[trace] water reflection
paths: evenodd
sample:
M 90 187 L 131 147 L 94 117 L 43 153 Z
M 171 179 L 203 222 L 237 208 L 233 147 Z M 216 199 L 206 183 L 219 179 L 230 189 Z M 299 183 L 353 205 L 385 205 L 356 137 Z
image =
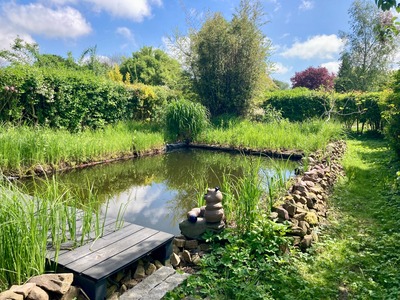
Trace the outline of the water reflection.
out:
M 293 171 L 296 166 L 294 162 L 272 160 L 268 158 L 246 157 L 242 155 L 196 149 L 186 149 L 152 157 L 146 157 L 104 165 L 100 165 L 82 170 L 76 170 L 63 174 L 57 175 L 57 181 L 83 194 L 83 199 L 89 187 L 93 190 L 104 203 L 102 210 L 107 212 L 108 216 L 117 217 L 121 212 L 121 206 L 124 210 L 124 219 L 130 222 L 144 226 L 165 231 L 174 234 L 179 234 L 178 223 L 185 217 L 186 212 L 197 205 L 197 197 L 203 195 L 206 187 L 222 186 L 222 176 L 241 178 L 245 175 L 245 165 L 253 164 L 260 167 L 259 173 L 263 176 L 268 176 L 275 172 L 276 166 L 284 172 L 283 176 L 287 178 L 293 175 Z

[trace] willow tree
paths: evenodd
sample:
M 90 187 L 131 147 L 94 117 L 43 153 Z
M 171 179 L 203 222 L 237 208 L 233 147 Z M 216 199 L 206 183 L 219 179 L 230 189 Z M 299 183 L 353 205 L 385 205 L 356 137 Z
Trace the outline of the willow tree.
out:
M 195 88 L 200 97 L 202 104 L 206 106 L 212 115 L 217 115 L 225 113 L 240 115 L 244 114 L 260 89 L 260 85 L 264 83 L 267 76 L 267 66 L 266 61 L 270 54 L 270 45 L 261 31 L 263 12 L 259 1 L 242 0 L 231 21 L 226 20 L 221 14 L 217 13 L 207 18 L 200 30 L 190 36 L 191 44 L 190 51 L 191 59 L 190 66 Z

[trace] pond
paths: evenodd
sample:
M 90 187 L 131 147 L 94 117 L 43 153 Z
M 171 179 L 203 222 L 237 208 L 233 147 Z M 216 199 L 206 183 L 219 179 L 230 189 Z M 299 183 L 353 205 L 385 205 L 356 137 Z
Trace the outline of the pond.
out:
M 188 148 L 172 151 L 162 155 L 146 157 L 100 165 L 84 169 L 76 170 L 56 175 L 58 181 L 66 186 L 84 193 L 90 187 L 103 202 L 102 211 L 107 211 L 107 215 L 116 218 L 124 209 L 124 219 L 129 222 L 175 234 L 180 234 L 178 226 L 179 222 L 185 219 L 187 211 L 197 206 L 197 199 L 206 193 L 206 187 L 221 186 L 223 178 L 242 178 L 245 174 L 245 166 L 250 164 L 258 168 L 260 176 L 272 176 L 278 169 L 286 179 L 293 176 L 298 163 L 285 160 L 275 160 L 265 157 L 247 156 L 230 153 Z

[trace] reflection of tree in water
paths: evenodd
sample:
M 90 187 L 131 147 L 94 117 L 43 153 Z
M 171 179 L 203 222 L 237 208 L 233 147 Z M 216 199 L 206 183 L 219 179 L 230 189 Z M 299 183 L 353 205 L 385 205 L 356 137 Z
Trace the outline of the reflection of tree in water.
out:
M 167 203 L 168 211 L 173 212 L 175 224 L 185 217 L 187 211 L 198 205 L 197 201 L 198 197 L 203 197 L 208 187 L 222 186 L 223 175 L 228 180 L 239 180 L 245 176 L 249 167 L 258 167 L 266 171 L 270 174 L 274 173 L 274 169 L 283 167 L 288 169 L 290 173 L 294 168 L 296 163 L 290 163 L 283 161 L 273 161 L 269 158 L 252 156 L 246 156 L 222 152 L 210 151 L 195 149 L 187 149 L 184 151 L 180 151 L 178 155 L 169 154 L 165 156 L 164 167 L 166 174 L 167 187 L 178 191 L 178 195 Z
M 247 157 L 241 155 L 196 149 L 185 149 L 156 156 L 138 158 L 130 160 L 96 166 L 80 170 L 76 170 L 62 174 L 56 176 L 59 183 L 80 194 L 81 199 L 87 199 L 89 186 L 103 202 L 112 197 L 136 188 L 150 186 L 155 183 L 165 185 L 166 189 L 173 191 L 178 195 L 169 201 L 161 208 L 173 215 L 173 221 L 177 224 L 187 211 L 196 206 L 198 197 L 202 197 L 208 187 L 222 186 L 223 173 L 228 178 L 242 178 L 246 175 L 245 171 L 248 166 L 254 164 L 266 169 L 272 169 L 271 160 L 267 158 Z M 292 171 L 296 165 L 292 164 L 284 167 Z M 28 182 L 28 186 L 33 184 Z

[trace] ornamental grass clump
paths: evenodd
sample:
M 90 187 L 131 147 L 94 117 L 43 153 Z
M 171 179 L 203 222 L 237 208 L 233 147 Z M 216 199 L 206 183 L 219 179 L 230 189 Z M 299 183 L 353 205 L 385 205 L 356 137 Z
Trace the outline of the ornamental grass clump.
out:
M 173 141 L 191 142 L 203 131 L 209 126 L 209 114 L 206 108 L 200 104 L 182 99 L 180 100 L 172 101 L 167 106 L 165 112 L 164 119 L 166 134 L 168 140 Z
M 247 162 L 245 165 L 244 176 L 240 178 L 229 175 L 224 175 L 222 189 L 224 196 L 223 200 L 226 218 L 228 223 L 234 224 L 239 232 L 243 233 L 251 230 L 251 227 L 262 214 L 270 212 L 274 203 L 287 186 L 291 173 L 287 171 L 287 166 L 278 163 L 272 164 L 272 168 L 268 169 L 261 168 L 261 160 L 252 160 L 243 156 L 243 159 Z
M 21 284 L 31 277 L 45 272 L 47 254 L 50 250 L 56 261 L 62 243 L 68 242 L 68 247 L 72 248 L 84 244 L 90 233 L 91 237 L 100 237 L 103 232 L 105 216 L 100 213 L 100 205 L 96 195 L 92 191 L 84 203 L 74 192 L 61 186 L 53 179 L 44 179 L 46 187 L 36 191 L 33 196 L 24 193 L 23 189 L 8 181 L 4 178 L 0 178 L 0 252 L 2 256 L 0 260 L 0 291 L 6 289 L 13 284 Z

